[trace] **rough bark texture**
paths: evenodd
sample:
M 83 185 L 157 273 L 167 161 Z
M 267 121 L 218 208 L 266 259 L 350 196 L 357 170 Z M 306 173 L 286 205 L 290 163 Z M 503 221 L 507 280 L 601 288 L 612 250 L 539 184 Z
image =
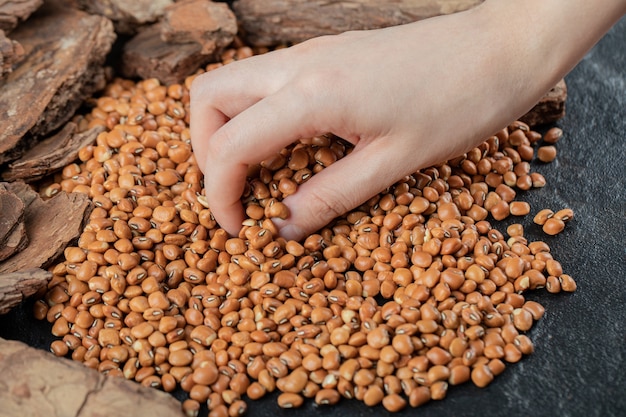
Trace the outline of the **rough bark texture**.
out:
M 183 417 L 181 406 L 172 396 L 156 389 L 143 387 L 139 384 L 119 378 L 108 377 L 84 366 L 78 362 L 56 357 L 49 352 L 29 347 L 22 342 L 0 339 L 0 387 L 0 416 L 52 416 L 75 417 L 100 417 L 104 416 L 125 417 L 145 416 L 156 417 Z
M 236 0 L 233 5 L 243 37 L 251 46 L 270 46 L 297 43 L 313 37 L 330 34 L 336 34 L 350 30 L 373 29 L 408 23 L 439 15 L 452 13 L 472 8 L 484 0 L 356 0 L 352 1 L 326 0 L 270 0 L 261 2 L 256 0 Z
M 555 122 L 565 116 L 565 105 L 567 97 L 567 88 L 564 80 L 560 80 L 529 112 L 520 119 L 531 126 L 536 126 Z
M 4 183 L 4 187 L 19 196 L 23 201 L 25 208 L 25 218 L 24 223 L 29 241 L 29 245 L 0 264 L 0 273 L 9 273 L 31 268 L 47 268 L 61 255 L 68 244 L 79 236 L 92 208 L 92 204 L 87 195 L 75 193 L 68 194 L 63 192 L 46 201 L 42 200 L 37 193 L 26 184 L 21 182 Z
M 12 71 L 14 66 L 23 58 L 24 50 L 20 43 L 14 40 L 12 40 L 6 37 L 4 31 L 0 30 L 0 80 L 1 80 Z
M 47 283 L 52 276 L 52 273 L 39 268 L 35 268 L 12 273 L 0 274 L 0 315 L 5 314 L 24 300 L 34 294 L 39 290 L 45 287 Z
M 157 23 L 142 30 L 138 34 L 125 44 L 122 59 L 121 72 L 124 77 L 133 78 L 137 77 L 142 79 L 155 78 L 166 84 L 183 82 L 186 77 L 192 74 L 199 68 L 207 63 L 215 61 L 218 55 L 216 50 L 213 54 L 202 54 L 202 46 L 197 43 L 170 44 L 161 40 L 161 24 Z
M 24 220 L 25 214 L 25 207 L 24 203 L 17 195 L 0 184 L 0 213 L 3 213 L 0 217 L 0 261 L 2 261 L 25 247 L 28 243 L 28 239 L 25 230 Z
M 166 9 L 163 18 L 161 30 L 162 40 L 171 43 L 197 43 L 201 45 L 201 54 L 211 54 L 217 49 L 221 49 L 229 45 L 233 40 L 237 32 L 237 23 L 235 15 L 226 3 L 215 3 L 209 0 L 184 0 L 174 4 Z
M 16 159 L 39 138 L 57 129 L 70 119 L 85 99 L 104 87 L 106 80 L 103 64 L 115 38 L 111 22 L 103 17 L 93 15 L 52 2 L 47 3 L 28 19 L 28 24 L 20 25 L 11 35 L 22 45 L 25 51 L 25 56 L 21 63 L 6 79 L 0 90 L 0 164 Z
M 102 126 L 98 126 L 81 133 L 76 133 L 77 129 L 77 125 L 72 122 L 68 122 L 58 133 L 38 143 L 28 151 L 19 159 L 10 164 L 8 170 L 2 173 L 2 178 L 7 181 L 13 181 L 21 179 L 27 182 L 33 182 L 64 167 L 77 159 L 79 150 L 84 147 L 95 142 L 97 135 L 106 129 Z
M 0 247 L 4 244 L 5 240 L 19 223 L 23 222 L 24 216 L 24 204 L 21 199 L 12 192 L 8 190 L 2 185 L 0 185 L 0 211 L 2 215 L 0 218 Z
M 135 0 L 131 1 L 127 0 L 76 0 L 78 7 L 90 13 L 104 16 L 113 21 L 117 33 L 122 34 L 135 34 L 141 26 L 157 21 L 163 14 L 164 9 L 169 5 L 173 4 L 173 0 Z
M 24 21 L 36 10 L 43 4 L 43 0 L 0 0 L 0 30 L 4 30 L 7 33 L 13 30 L 19 23 Z
M 11 232 L 6 238 L 4 242 L 0 248 L 0 262 L 8 258 L 22 250 L 27 247 L 29 241 L 24 222 L 21 222 L 16 224 L 14 228 Z

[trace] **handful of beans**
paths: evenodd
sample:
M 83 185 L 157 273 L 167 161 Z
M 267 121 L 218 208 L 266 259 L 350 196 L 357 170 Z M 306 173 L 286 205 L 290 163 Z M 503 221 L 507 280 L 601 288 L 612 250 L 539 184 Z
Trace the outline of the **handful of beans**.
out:
M 351 151 L 350 145 L 331 135 L 301 140 L 252 168 L 243 199 L 248 217 L 238 236 L 230 237 L 216 223 L 202 194 L 202 175 L 193 156 L 188 130 L 190 76 L 184 84 L 164 86 L 155 80 L 133 81 L 114 79 L 88 116 L 79 120 L 82 130 L 98 125 L 107 127 L 94 144 L 80 150 L 78 162 L 68 165 L 42 193 L 46 197 L 59 191 L 88 193 L 95 207 L 75 247 L 66 248 L 64 260 L 52 268 L 53 276 L 45 295 L 35 305 L 35 317 L 48 320 L 56 337 L 50 348 L 57 356 L 68 356 L 112 377 L 120 377 L 169 392 L 181 388 L 189 394 L 182 407 L 189 416 L 197 415 L 201 404 L 207 404 L 210 416 L 239 416 L 246 412 L 247 402 L 279 389 L 279 407 L 296 408 L 308 399 L 318 404 L 335 404 L 342 398 L 357 399 L 370 406 L 381 405 L 391 412 L 445 398 L 450 387 L 470 381 L 483 388 L 510 364 L 533 352 L 533 343 L 525 333 L 543 316 L 544 307 L 523 297 L 525 291 L 543 288 L 552 293 L 575 291 L 576 285 L 542 241 L 527 242 L 521 223 L 510 224 L 504 235 L 488 222 L 531 213 L 528 203 L 516 200 L 516 191 L 545 186 L 543 175 L 529 171 L 535 145 L 543 137 L 521 122 L 511 124 L 468 153 L 447 162 L 414 173 L 302 241 L 288 241 L 278 235 L 271 218 L 289 216 L 281 198 L 296 191 L 298 186 Z M 227 51 L 225 61 L 245 58 L 253 52 L 248 48 Z M 562 135 L 555 127 L 546 134 L 552 144 Z M 557 219 L 567 221 L 574 213 L 562 212 Z

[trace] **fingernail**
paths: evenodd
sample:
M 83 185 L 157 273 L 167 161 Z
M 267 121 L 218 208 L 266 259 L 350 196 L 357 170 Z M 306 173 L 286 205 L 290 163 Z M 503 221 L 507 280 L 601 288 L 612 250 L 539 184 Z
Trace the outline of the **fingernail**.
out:
M 279 229 L 281 230 L 280 231 L 280 235 L 283 237 L 288 240 L 299 240 L 303 235 L 304 237 L 304 231 L 298 226 L 293 224 L 289 224 Z

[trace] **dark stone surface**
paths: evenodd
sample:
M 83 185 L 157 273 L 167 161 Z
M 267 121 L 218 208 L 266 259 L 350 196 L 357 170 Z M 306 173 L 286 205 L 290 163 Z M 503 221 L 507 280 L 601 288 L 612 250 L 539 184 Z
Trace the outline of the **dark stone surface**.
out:
M 544 174 L 548 182 L 546 187 L 519 196 L 532 204 L 532 214 L 543 208 L 559 209 L 569 207 L 575 210 L 575 217 L 562 234 L 550 238 L 532 223 L 532 215 L 522 220 L 530 240 L 545 240 L 551 246 L 554 257 L 562 263 L 564 270 L 576 279 L 579 288 L 575 293 L 552 295 L 539 290 L 528 296 L 546 306 L 546 315 L 528 332 L 535 345 L 535 353 L 509 367 L 486 388 L 480 390 L 470 383 L 451 388 L 445 400 L 431 403 L 418 409 L 408 408 L 395 416 L 441 417 L 450 416 L 618 417 L 626 415 L 626 258 L 624 242 L 626 234 L 626 156 L 625 152 L 626 118 L 626 19 L 622 19 L 566 78 L 568 89 L 567 114 L 558 124 L 566 133 L 557 146 L 559 152 L 556 161 L 549 165 L 535 164 L 534 169 Z M 359 402 L 344 400 L 336 407 L 316 407 L 310 400 L 299 410 L 281 410 L 276 405 L 276 394 L 250 404 L 247 416 L 301 417 L 321 415 L 343 417 L 390 416 L 382 407 L 369 408 Z M 0 317 L 0 337 L 20 340 L 45 349 L 51 339 L 48 325 L 32 320 L 27 302 L 24 307 L 13 310 L 9 315 Z M 504 232 L 505 223 L 497 227 Z

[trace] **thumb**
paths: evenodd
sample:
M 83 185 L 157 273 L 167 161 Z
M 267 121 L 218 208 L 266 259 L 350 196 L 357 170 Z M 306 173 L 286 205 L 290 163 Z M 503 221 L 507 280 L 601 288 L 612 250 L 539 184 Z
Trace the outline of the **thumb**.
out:
M 385 140 L 378 140 L 360 149 L 356 148 L 353 152 L 321 171 L 299 187 L 297 192 L 285 198 L 283 202 L 289 209 L 290 215 L 286 220 L 274 219 L 281 236 L 290 240 L 298 240 L 322 228 L 338 217 L 358 206 L 396 181 L 402 178 L 405 174 L 400 168 L 398 161 L 389 160 L 385 147 Z

